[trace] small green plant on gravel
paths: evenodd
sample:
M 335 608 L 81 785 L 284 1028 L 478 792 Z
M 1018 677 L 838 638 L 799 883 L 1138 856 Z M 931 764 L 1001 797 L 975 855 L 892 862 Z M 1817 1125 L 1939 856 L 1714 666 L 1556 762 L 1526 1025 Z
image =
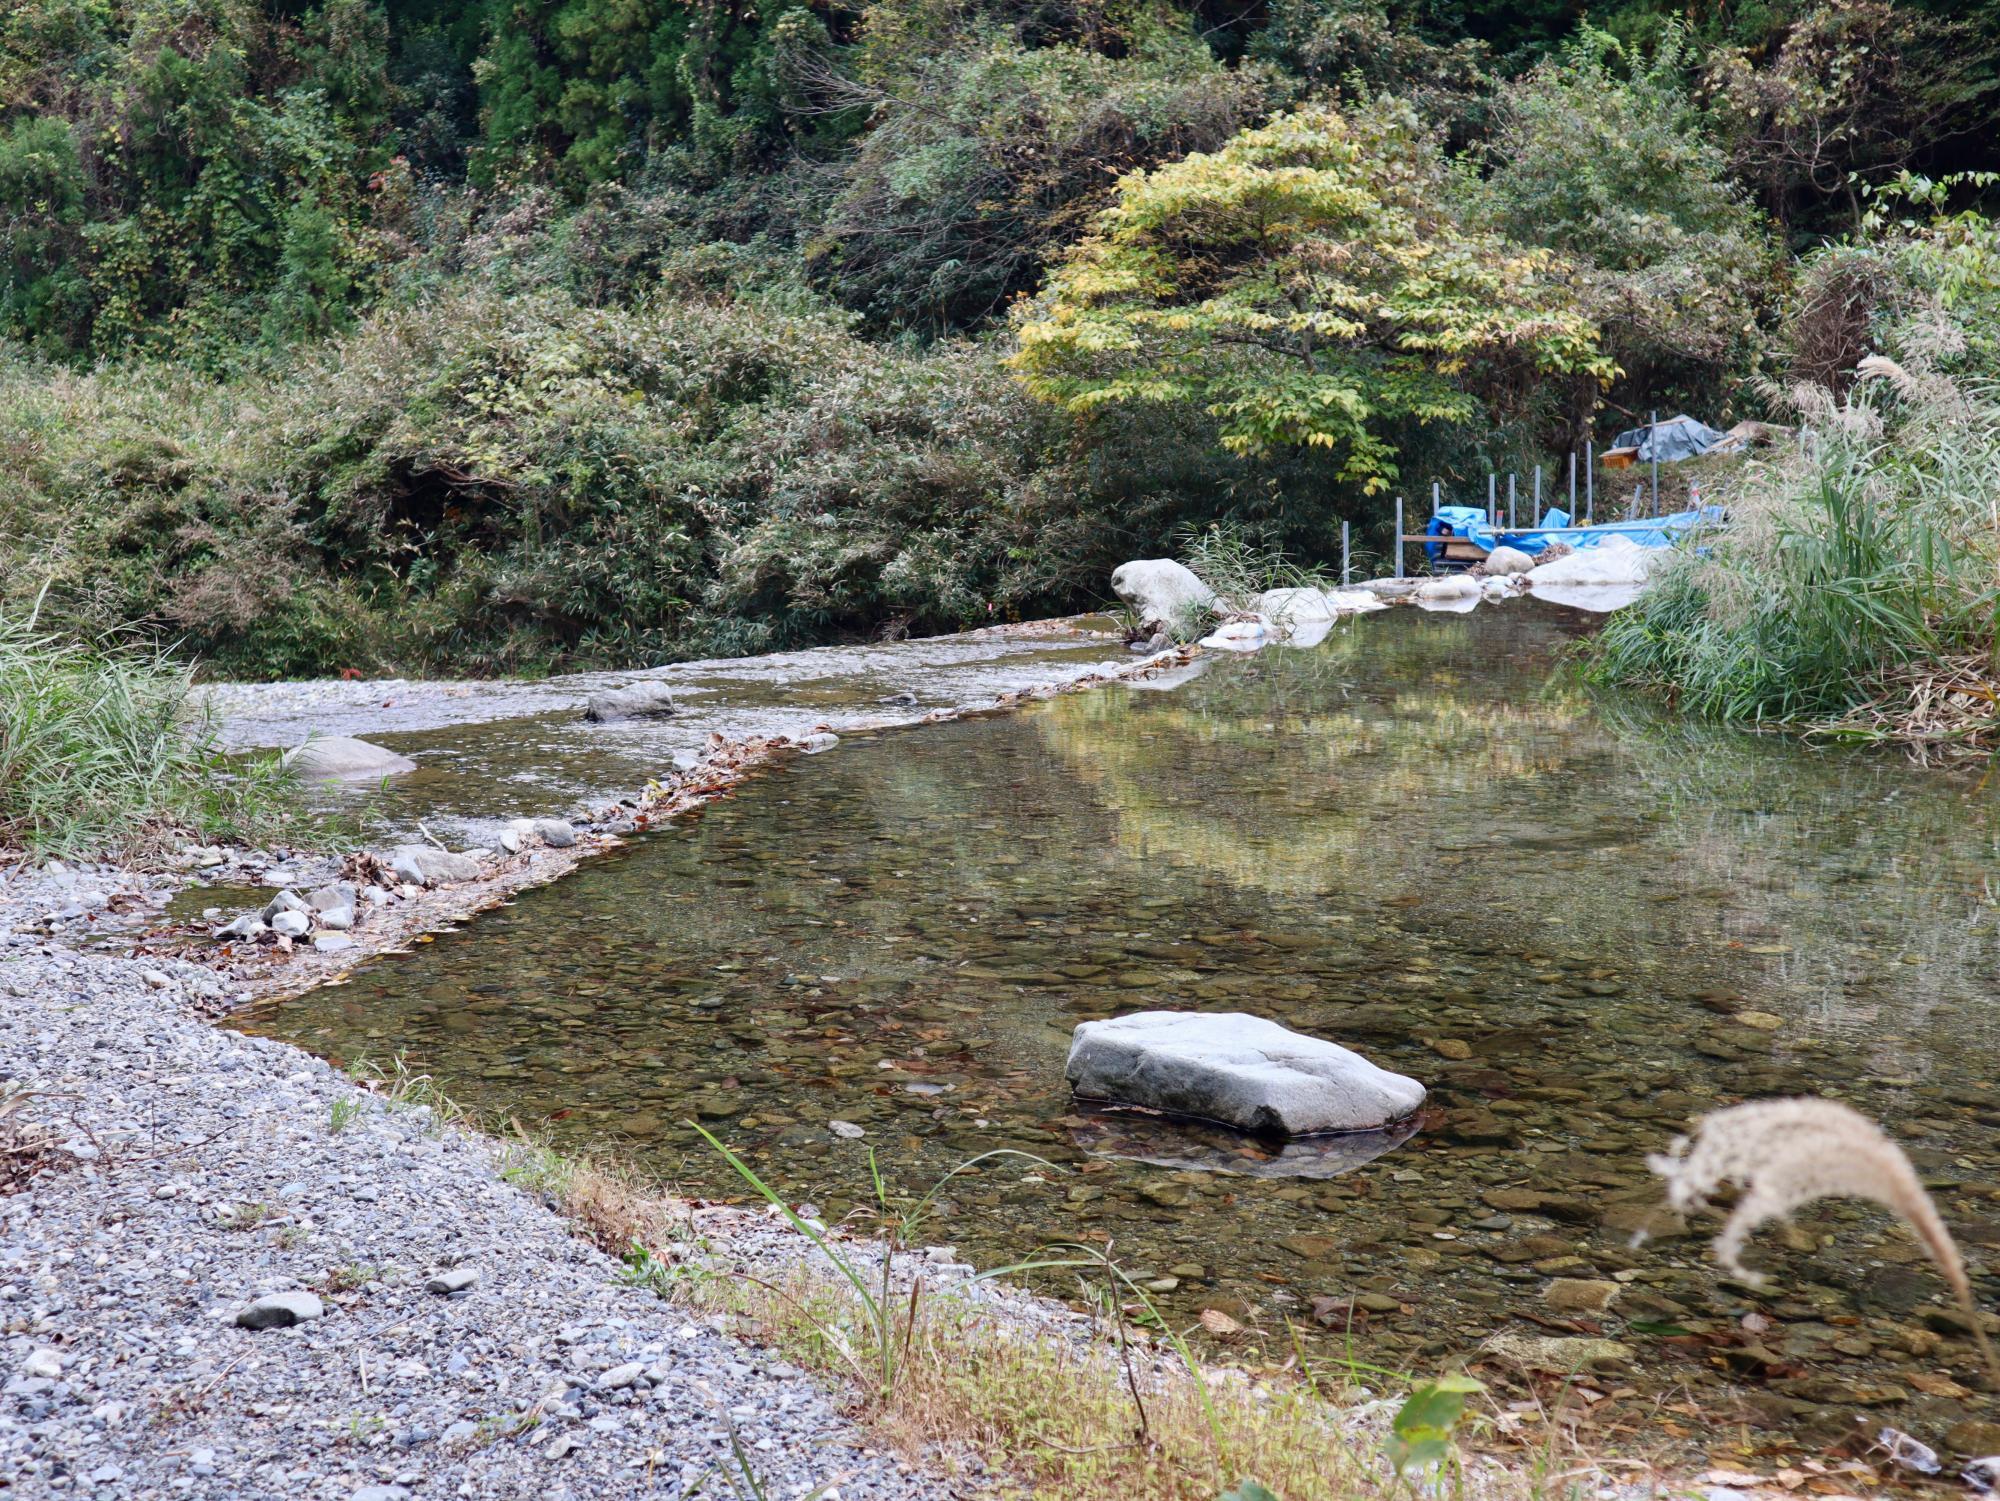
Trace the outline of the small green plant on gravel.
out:
M 146 855 L 190 837 L 239 841 L 309 837 L 313 823 L 295 802 L 296 780 L 272 757 L 233 762 L 216 743 L 215 725 L 195 704 L 191 670 L 160 651 L 116 639 L 84 644 L 41 630 L 33 610 L 24 616 L 0 616 L 0 848 L 19 848 L 40 859 L 107 853 Z
M 235 1231 L 247 1231 L 252 1230 L 267 1222 L 275 1213 L 272 1205 L 259 1201 L 235 1203 L 217 1215 L 216 1223 L 220 1229 Z
M 355 1291 L 371 1282 L 380 1280 L 385 1270 L 381 1265 L 357 1263 L 329 1269 L 322 1280 L 322 1289 L 330 1294 Z
M 470 1123 L 469 1113 L 442 1089 L 431 1075 L 412 1070 L 405 1055 L 398 1053 L 385 1068 L 364 1059 L 356 1062 L 349 1071 L 351 1079 L 381 1096 L 386 1108 L 392 1111 L 422 1111 L 428 1113 L 429 1134 L 440 1134 L 450 1126 Z
M 338 1135 L 345 1131 L 361 1114 L 363 1107 L 362 1097 L 349 1095 L 337 1098 L 332 1102 L 329 1112 L 329 1134 Z

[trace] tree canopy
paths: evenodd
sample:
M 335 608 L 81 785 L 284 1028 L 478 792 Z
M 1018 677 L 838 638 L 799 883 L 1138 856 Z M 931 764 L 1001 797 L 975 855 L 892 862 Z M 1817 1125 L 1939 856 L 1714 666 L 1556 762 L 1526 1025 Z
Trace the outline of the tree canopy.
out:
M 1570 267 L 1546 249 L 1522 247 L 1462 222 L 1452 210 L 1447 167 L 1409 108 L 1384 100 L 1354 114 L 1319 108 L 1289 112 L 1211 152 L 1121 179 L 1116 203 L 1054 273 L 1047 294 L 1020 319 L 1017 364 L 1032 391 L 1083 414 L 1127 403 L 1197 401 L 1220 419 L 1223 446 L 1242 455 L 1302 445 L 1336 455 L 1341 477 L 1371 493 L 1385 488 L 1397 471 L 1389 429 L 1400 423 L 1468 420 L 1480 413 L 1480 388 L 1505 366 L 1609 380 L 1614 370 L 1577 299 Z

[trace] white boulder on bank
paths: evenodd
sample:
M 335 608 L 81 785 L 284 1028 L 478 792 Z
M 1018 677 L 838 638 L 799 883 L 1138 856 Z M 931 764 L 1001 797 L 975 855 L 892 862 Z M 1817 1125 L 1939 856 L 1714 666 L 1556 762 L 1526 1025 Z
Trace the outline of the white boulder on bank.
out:
M 311 738 L 283 754 L 280 764 L 304 777 L 315 780 L 342 780 L 380 777 L 404 774 L 415 770 L 417 763 L 386 748 L 354 737 L 328 736 Z
M 1487 575 L 1502 577 L 1526 573 L 1535 566 L 1534 558 L 1525 551 L 1503 544 L 1492 549 L 1480 565 Z
M 1532 586 L 1548 585 L 1628 588 L 1644 584 L 1655 566 L 1672 554 L 1671 549 L 1644 547 L 1623 536 L 1611 535 L 1586 548 L 1571 552 L 1533 569 L 1527 577 Z
M 1460 573 L 1429 578 L 1420 583 L 1410 597 L 1419 608 L 1457 612 L 1468 611 L 1476 607 L 1483 596 L 1482 581 L 1469 575 Z
M 1065 1071 L 1073 1092 L 1080 1098 L 1142 1107 L 1220 1122 L 1246 1131 L 1287 1136 L 1376 1129 L 1406 1117 L 1420 1107 L 1427 1091 L 1419 1081 L 1381 1069 L 1353 1051 L 1248 1014 L 1152 1011 L 1078 1025 Z
M 1171 559 L 1131 560 L 1114 569 L 1110 580 L 1115 593 L 1135 614 L 1142 629 L 1172 631 L 1185 625 L 1196 611 L 1214 605 L 1216 597 L 1212 589 L 1184 565 Z

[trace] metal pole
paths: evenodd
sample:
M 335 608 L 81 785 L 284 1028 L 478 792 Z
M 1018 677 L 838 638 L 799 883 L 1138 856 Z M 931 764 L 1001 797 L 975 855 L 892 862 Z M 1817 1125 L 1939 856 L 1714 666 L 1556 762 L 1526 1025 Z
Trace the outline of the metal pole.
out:
M 1342 582 L 1343 588 L 1351 582 L 1350 547 L 1350 522 L 1343 518 L 1341 532 Z
M 1507 522 L 1509 531 L 1515 529 L 1516 519 L 1516 476 L 1510 472 L 1509 481 L 1507 507 Z
M 1568 456 L 1568 509 L 1572 523 L 1577 519 L 1577 456 L 1572 448 Z
M 1539 463 L 1535 466 L 1533 480 L 1533 502 L 1530 519 L 1530 525 L 1539 525 L 1543 517 L 1542 504 L 1542 467 Z
M 1594 439 L 1587 439 L 1585 462 L 1586 507 L 1585 511 L 1586 525 L 1592 524 L 1594 517 Z
M 1497 525 L 1496 477 L 1494 473 L 1489 472 L 1487 516 L 1489 526 Z
M 1434 480 L 1432 486 L 1432 516 L 1436 516 L 1440 508 L 1440 483 Z
M 1395 503 L 1394 577 L 1400 579 L 1404 577 L 1403 544 L 1402 539 L 1404 527 L 1403 506 L 1403 498 L 1398 494 Z
M 1653 447 L 1653 455 L 1651 463 L 1652 479 L 1651 514 L 1656 517 L 1659 513 L 1660 500 L 1659 491 L 1659 462 L 1657 436 L 1657 410 L 1649 412 L 1648 442 Z

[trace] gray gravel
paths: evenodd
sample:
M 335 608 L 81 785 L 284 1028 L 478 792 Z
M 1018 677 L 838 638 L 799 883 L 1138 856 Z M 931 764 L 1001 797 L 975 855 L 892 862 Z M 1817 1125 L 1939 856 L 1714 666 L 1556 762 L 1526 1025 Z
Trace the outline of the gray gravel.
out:
M 620 1280 L 618 1264 L 571 1235 L 559 1216 L 500 1177 L 494 1144 L 360 1093 L 330 1066 L 285 1045 L 219 1030 L 196 1019 L 180 992 L 217 983 L 201 967 L 76 953 L 19 933 L 0 940 L 0 1079 L 48 1092 L 36 1105 L 74 1159 L 0 1201 L 0 1490 L 23 1497 L 633 1496 L 735 1495 L 721 1473 L 733 1425 L 769 1497 L 796 1498 L 832 1481 L 843 1498 L 944 1497 L 964 1488 L 877 1452 L 811 1376 Z M 251 1304 L 285 1292 L 314 1295 L 271 1301 L 322 1315 L 253 1331 L 237 1322 Z M 336 1133 L 335 1104 L 359 1113 Z

